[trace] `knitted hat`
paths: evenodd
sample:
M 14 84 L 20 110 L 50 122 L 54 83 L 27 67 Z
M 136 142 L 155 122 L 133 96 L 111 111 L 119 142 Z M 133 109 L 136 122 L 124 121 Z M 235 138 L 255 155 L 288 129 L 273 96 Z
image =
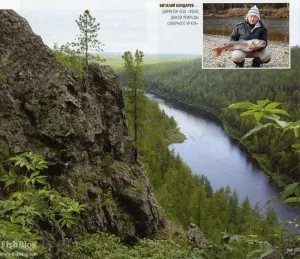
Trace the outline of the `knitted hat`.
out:
M 247 20 L 248 16 L 253 15 L 257 16 L 260 20 L 259 10 L 255 4 L 248 12 L 247 16 L 246 17 Z

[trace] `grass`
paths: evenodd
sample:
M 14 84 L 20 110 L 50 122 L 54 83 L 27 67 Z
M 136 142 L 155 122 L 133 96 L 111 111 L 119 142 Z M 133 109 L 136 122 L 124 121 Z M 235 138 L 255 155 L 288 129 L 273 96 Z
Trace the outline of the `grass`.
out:
M 144 65 L 149 65 L 162 63 L 173 62 L 180 62 L 184 60 L 188 60 L 188 58 L 176 57 L 168 58 L 150 57 L 145 56 L 143 62 Z M 123 64 L 124 62 L 121 56 L 122 55 L 115 57 L 105 57 L 106 61 L 103 63 L 102 64 L 111 66 L 113 68 L 116 70 L 123 68 Z

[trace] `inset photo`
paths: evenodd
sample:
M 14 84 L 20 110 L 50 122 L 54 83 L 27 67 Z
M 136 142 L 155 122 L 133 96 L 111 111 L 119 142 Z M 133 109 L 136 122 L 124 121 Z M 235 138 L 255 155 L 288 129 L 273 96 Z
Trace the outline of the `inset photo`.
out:
M 238 69 L 249 68 L 253 69 L 274 68 L 286 69 L 290 68 L 289 20 L 289 3 L 230 3 L 203 3 L 203 45 L 202 68 L 207 69 L 217 68 L 218 69 Z

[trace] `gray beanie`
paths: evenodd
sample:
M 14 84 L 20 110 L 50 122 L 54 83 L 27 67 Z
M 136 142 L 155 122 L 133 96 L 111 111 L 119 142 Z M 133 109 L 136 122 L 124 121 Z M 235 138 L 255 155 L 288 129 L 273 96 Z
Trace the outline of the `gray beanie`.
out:
M 247 20 L 248 16 L 253 15 L 257 16 L 260 20 L 259 10 L 255 4 L 248 12 L 247 16 L 246 17 Z

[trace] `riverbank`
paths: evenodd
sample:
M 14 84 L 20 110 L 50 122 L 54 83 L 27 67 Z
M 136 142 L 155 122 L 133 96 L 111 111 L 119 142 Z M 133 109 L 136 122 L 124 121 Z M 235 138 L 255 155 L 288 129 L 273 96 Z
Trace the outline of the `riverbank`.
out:
M 290 181 L 291 180 L 284 175 L 281 175 L 277 173 L 270 170 L 269 171 L 271 161 L 269 160 L 267 156 L 263 154 L 259 154 L 249 153 L 247 146 L 240 142 L 240 138 L 239 138 L 232 133 L 231 127 L 227 124 L 223 122 L 222 125 L 223 130 L 233 139 L 237 141 L 242 146 L 244 151 L 246 151 L 249 156 L 254 160 L 265 173 L 267 175 L 279 186 L 287 186 Z
M 178 128 L 170 130 L 168 132 L 168 137 L 167 141 L 168 145 L 171 144 L 179 143 L 183 143 L 187 138 Z
M 220 125 L 222 125 L 222 122 L 218 115 L 212 110 L 206 109 L 204 108 L 206 107 L 197 107 L 193 105 L 182 101 L 177 99 L 172 98 L 157 92 L 147 89 L 147 92 L 154 94 L 165 99 L 167 99 L 171 101 L 176 102 L 190 108 L 194 110 L 196 110 L 200 112 L 204 112 L 206 116 L 207 117 L 213 120 L 219 124 Z
M 289 180 L 283 175 L 279 175 L 275 172 L 270 171 L 268 165 L 270 162 L 267 157 L 261 154 L 255 154 L 249 153 L 247 146 L 240 142 L 240 138 L 237 137 L 233 132 L 233 131 L 230 126 L 223 121 L 222 120 L 215 112 L 210 111 L 204 108 L 198 107 L 181 101 L 177 99 L 174 99 L 162 94 L 152 91 L 146 90 L 150 93 L 157 95 L 157 96 L 177 103 L 185 106 L 195 111 L 199 112 L 214 121 L 221 126 L 224 131 L 243 151 L 247 153 L 247 154 L 265 173 L 267 175 L 279 186 L 285 186 L 287 181 Z
M 203 34 L 203 68 L 235 68 L 235 63 L 231 60 L 232 51 L 224 52 L 218 57 L 216 56 L 214 51 L 211 49 L 222 46 L 224 44 L 229 42 L 230 36 L 212 35 L 207 34 Z M 269 41 L 267 48 L 271 54 L 271 60 L 268 64 L 264 64 L 262 68 L 290 68 L 290 51 L 289 44 L 285 42 L 273 41 Z M 252 58 L 246 58 L 245 63 L 245 68 L 251 68 Z
M 249 9 L 247 8 L 239 8 L 219 9 L 211 9 L 213 8 L 204 10 L 204 16 L 223 17 L 243 17 L 247 14 Z M 273 8 L 265 6 L 265 7 L 259 9 L 261 19 L 262 18 L 289 18 L 289 9 L 287 8 Z

